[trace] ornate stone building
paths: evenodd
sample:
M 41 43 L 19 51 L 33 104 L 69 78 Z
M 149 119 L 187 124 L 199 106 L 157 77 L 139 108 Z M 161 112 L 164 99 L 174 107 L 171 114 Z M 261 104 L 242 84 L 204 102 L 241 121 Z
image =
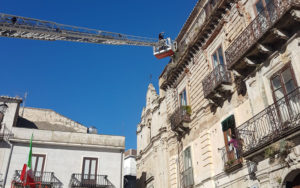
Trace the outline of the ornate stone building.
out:
M 300 80 L 300 0 L 206 0 L 198 2 L 177 37 L 178 50 L 162 73 L 159 80 L 160 95 L 152 94 L 153 98 L 143 111 L 141 122 L 138 126 L 137 136 L 138 148 L 137 173 L 141 178 L 144 172 L 146 178 L 142 182 L 143 186 L 148 187 L 152 186 L 161 188 L 212 187 L 300 187 L 300 92 L 298 84 Z M 162 155 L 155 155 L 157 150 L 162 151 Z M 152 133 L 152 129 L 165 131 Z M 148 89 L 147 98 L 149 94 L 154 89 Z M 150 178 L 154 184 L 148 184 Z
M 143 109 L 141 117 L 141 121 L 137 129 L 137 177 L 137 187 L 168 187 L 168 163 L 164 162 L 168 160 L 167 143 L 167 123 L 166 104 L 164 99 L 158 96 L 156 91 L 153 85 L 149 83 L 148 90 L 146 96 L 146 105 Z

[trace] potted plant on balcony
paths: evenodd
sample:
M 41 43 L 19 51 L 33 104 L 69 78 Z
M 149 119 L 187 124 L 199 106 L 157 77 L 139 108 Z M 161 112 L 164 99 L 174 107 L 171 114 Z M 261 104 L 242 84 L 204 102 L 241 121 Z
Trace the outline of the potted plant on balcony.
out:
M 276 154 L 277 154 L 277 158 L 281 161 L 279 162 L 285 162 L 285 159 L 290 152 L 292 147 L 294 146 L 294 143 L 290 141 L 284 140 L 282 140 L 278 142 L 273 144 L 267 148 L 265 150 L 265 158 L 269 158 L 269 159 L 271 163 L 275 161 Z
M 232 160 L 228 160 L 226 163 L 226 165 L 228 168 L 232 166 L 234 163 L 236 159 L 230 159 Z
M 269 147 L 265 149 L 264 157 L 267 158 L 269 158 L 269 160 L 271 163 L 275 161 L 276 149 L 275 147 L 271 145 L 270 147 L 269 145 Z
M 187 105 L 185 106 L 180 107 L 182 108 L 182 109 L 186 114 L 190 116 L 192 112 L 191 110 L 191 106 Z

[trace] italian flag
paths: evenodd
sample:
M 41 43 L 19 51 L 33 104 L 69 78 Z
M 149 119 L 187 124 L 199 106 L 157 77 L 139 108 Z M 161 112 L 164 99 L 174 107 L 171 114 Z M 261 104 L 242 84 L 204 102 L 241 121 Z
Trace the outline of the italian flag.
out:
M 23 185 L 27 186 L 28 184 L 31 188 L 35 188 L 34 175 L 32 171 L 32 146 L 33 134 L 32 134 L 30 142 L 30 148 L 29 153 L 28 160 L 27 164 L 24 164 L 23 168 L 21 173 L 20 180 L 23 181 Z

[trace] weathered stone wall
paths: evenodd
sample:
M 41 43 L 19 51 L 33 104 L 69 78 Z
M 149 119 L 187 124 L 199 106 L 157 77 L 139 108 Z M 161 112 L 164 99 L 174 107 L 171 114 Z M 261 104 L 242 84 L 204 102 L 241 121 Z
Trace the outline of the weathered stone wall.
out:
M 143 110 L 141 118 L 141 122 L 138 126 L 137 131 L 137 156 L 137 179 L 139 187 L 143 188 L 144 187 L 153 185 L 155 187 L 168 187 L 168 165 L 166 162 L 168 159 L 166 136 L 167 115 L 166 110 L 166 100 L 158 96 L 152 84 L 150 84 L 146 96 L 146 105 Z M 147 182 L 145 185 L 145 180 Z
M 87 131 L 87 127 L 58 113 L 54 111 L 49 109 L 45 109 L 33 108 L 25 107 L 27 108 L 20 108 L 19 115 L 24 118 L 34 122 L 47 122 L 47 123 L 59 125 L 68 127 L 72 128 L 78 132 L 81 132 L 86 133 Z
M 177 75 L 177 79 L 163 92 L 166 103 L 166 111 L 169 117 L 179 105 L 179 93 L 185 88 L 187 92 L 187 100 L 192 110 L 192 120 L 189 124 L 190 131 L 184 137 L 177 140 L 175 133 L 171 130 L 170 122 L 168 122 L 167 129 L 168 173 L 169 188 L 182 187 L 183 183 L 181 179 L 181 174 L 183 170 L 183 152 L 187 147 L 191 148 L 194 182 L 194 187 L 237 187 L 235 188 L 256 186 L 265 187 L 276 187 L 276 177 L 289 171 L 287 167 L 268 169 L 267 162 L 259 162 L 258 167 L 257 176 L 261 181 L 251 179 L 249 173 L 249 161 L 243 161 L 243 166 L 232 173 L 225 173 L 224 168 L 225 163 L 222 159 L 222 149 L 225 145 L 221 122 L 233 114 L 235 118 L 236 126 L 238 127 L 274 102 L 270 85 L 270 77 L 288 63 L 290 63 L 294 71 L 297 83 L 300 83 L 300 60 L 299 33 L 291 37 L 282 48 L 272 53 L 267 60 L 255 68 L 255 72 L 242 79 L 246 86 L 247 92 L 243 95 L 236 92 L 239 86 L 234 82 L 232 83 L 230 96 L 220 104 L 213 108 L 213 102 L 205 98 L 203 92 L 202 81 L 213 69 L 212 56 L 216 49 L 221 45 L 224 53 L 256 16 L 255 6 L 256 0 L 241 0 L 232 4 L 232 8 L 225 13 L 219 23 L 219 31 L 213 31 L 212 37 L 207 39 L 207 43 L 197 51 L 185 66 L 172 73 Z M 200 31 L 203 20 L 195 14 L 195 20 L 187 20 L 192 23 L 180 42 L 183 48 L 190 45 L 197 28 L 194 25 L 200 26 Z M 160 78 L 160 86 L 162 86 L 167 79 L 165 71 Z M 234 81 L 238 76 L 236 72 L 231 71 L 231 76 Z M 148 166 L 143 169 L 146 170 L 151 168 L 145 159 L 143 166 Z M 176 57 L 174 64 L 181 57 Z M 294 157 L 294 161 L 300 160 Z M 294 165 L 294 169 L 299 168 Z M 180 51 L 179 55 L 184 54 Z

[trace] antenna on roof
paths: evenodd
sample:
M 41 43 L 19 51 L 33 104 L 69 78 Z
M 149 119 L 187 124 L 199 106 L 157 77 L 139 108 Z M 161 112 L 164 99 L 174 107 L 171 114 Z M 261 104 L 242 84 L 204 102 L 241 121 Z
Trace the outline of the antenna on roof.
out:
M 26 103 L 26 99 L 28 94 L 28 92 L 25 92 L 24 97 L 23 107 L 21 115 L 23 118 L 25 104 Z

